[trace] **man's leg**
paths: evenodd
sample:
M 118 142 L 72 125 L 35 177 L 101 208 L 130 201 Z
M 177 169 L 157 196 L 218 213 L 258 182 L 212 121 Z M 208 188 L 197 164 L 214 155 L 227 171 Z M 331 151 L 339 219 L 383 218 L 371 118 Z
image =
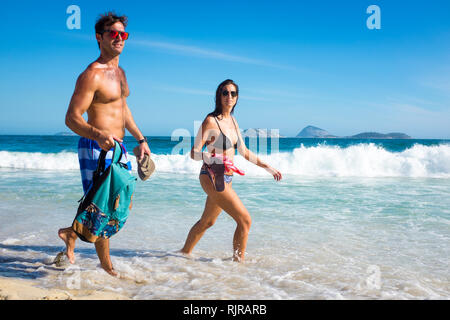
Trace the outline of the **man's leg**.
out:
M 78 238 L 76 234 L 73 230 L 72 227 L 67 227 L 69 228 L 64 228 L 59 230 L 58 233 L 59 237 L 65 242 L 66 246 L 66 254 L 69 260 L 69 262 L 73 264 L 75 261 L 74 251 L 75 247 L 75 242 L 77 238 Z
M 95 247 L 103 269 L 109 274 L 113 276 L 118 276 L 117 272 L 113 269 L 112 263 L 110 259 L 109 248 L 109 239 L 99 238 L 98 238 L 95 243 Z

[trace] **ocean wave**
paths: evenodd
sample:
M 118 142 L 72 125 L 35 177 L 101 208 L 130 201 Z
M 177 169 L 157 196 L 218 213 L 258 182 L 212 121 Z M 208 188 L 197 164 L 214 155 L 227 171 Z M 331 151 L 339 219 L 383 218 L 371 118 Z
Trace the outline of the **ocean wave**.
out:
M 366 144 L 362 143 L 344 148 L 337 146 L 331 146 L 323 145 L 308 147 L 302 145 L 291 152 L 283 152 L 266 155 L 258 155 L 262 160 L 285 174 L 315 177 L 345 177 L 349 176 L 368 177 L 419 177 L 450 178 L 450 145 L 445 144 L 434 146 L 426 146 L 418 144 L 401 152 L 391 152 L 372 143 Z M 72 152 L 48 153 L 33 153 L 0 151 L 0 168 L 28 169 L 41 170 L 78 170 L 79 166 L 77 154 Z M 152 154 L 152 158 L 155 162 L 157 170 L 161 172 L 178 173 L 198 173 L 201 165 L 200 161 L 194 161 L 187 155 L 166 155 Z M 261 176 L 268 175 L 266 171 L 247 161 L 242 156 L 236 156 L 235 165 L 246 172 L 247 176 Z M 135 156 L 130 155 L 134 172 L 136 168 Z

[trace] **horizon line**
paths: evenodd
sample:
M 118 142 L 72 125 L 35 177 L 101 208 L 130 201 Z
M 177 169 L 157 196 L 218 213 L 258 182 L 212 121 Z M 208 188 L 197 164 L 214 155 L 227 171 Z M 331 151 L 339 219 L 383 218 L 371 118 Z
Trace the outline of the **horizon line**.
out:
M 350 136 L 345 136 L 323 137 L 302 137 L 283 135 L 279 134 L 281 135 L 277 137 L 262 137 L 256 136 L 259 138 L 284 138 L 307 139 L 337 139 L 360 140 L 450 140 L 450 137 L 446 138 L 422 138 L 418 137 L 402 138 L 352 138 L 356 135 Z M 36 133 L 32 134 L 10 133 L 11 134 L 4 133 L 0 133 L 0 136 L 44 136 L 67 137 L 81 137 L 75 133 L 71 134 L 67 134 L 68 132 L 61 132 L 59 133 L 47 134 L 41 133 L 43 134 Z M 146 137 L 158 137 L 171 138 L 173 135 L 154 135 L 142 134 Z M 188 136 L 176 135 L 182 137 L 188 137 L 195 138 L 195 135 Z M 128 137 L 133 138 L 132 135 L 127 134 L 123 137 Z M 250 137 L 246 136 L 244 139 Z M 256 129 L 254 128 L 248 128 L 251 129 Z M 365 131 L 361 133 L 366 133 Z

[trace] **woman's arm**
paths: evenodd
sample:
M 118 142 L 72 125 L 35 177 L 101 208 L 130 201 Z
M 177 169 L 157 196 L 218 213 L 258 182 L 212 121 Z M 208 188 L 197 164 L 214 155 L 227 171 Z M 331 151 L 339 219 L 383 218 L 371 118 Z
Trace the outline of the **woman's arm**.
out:
M 240 130 L 238 128 L 238 150 L 239 154 L 243 156 L 244 158 L 250 162 L 255 164 L 260 167 L 266 169 L 270 166 L 269 165 L 262 161 L 256 154 L 249 150 L 246 146 L 243 138 L 242 138 Z
M 254 153 L 247 148 L 241 134 L 238 123 L 237 122 L 235 118 L 234 120 L 237 127 L 238 141 L 238 150 L 241 155 L 247 160 L 266 170 L 271 174 L 272 174 L 277 181 L 281 180 L 282 176 L 280 172 L 264 162 Z
M 203 122 L 199 130 L 195 139 L 193 148 L 191 150 L 191 158 L 196 161 L 202 161 L 202 160 L 209 164 L 210 162 L 210 157 L 209 153 L 205 152 L 206 153 L 202 152 L 202 150 L 204 145 L 208 139 L 211 127 L 212 127 L 212 119 L 211 117 L 207 117 Z

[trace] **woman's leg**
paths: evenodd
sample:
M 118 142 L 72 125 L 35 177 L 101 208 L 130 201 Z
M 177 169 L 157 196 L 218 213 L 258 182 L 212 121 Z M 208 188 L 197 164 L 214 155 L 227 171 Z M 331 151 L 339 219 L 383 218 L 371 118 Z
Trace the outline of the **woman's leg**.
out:
M 191 253 L 195 246 L 204 234 L 206 230 L 212 226 L 215 222 L 222 210 L 212 199 L 208 196 L 206 200 L 205 206 L 203 214 L 201 218 L 191 229 L 189 233 L 184 246 L 181 250 L 182 253 L 189 254 Z
M 214 188 L 209 178 L 205 175 L 200 175 L 200 182 L 204 190 L 212 201 L 226 212 L 236 221 L 237 225 L 233 239 L 233 248 L 234 252 L 233 256 L 233 260 L 238 261 L 243 261 L 244 259 L 248 236 L 251 224 L 251 217 L 247 210 L 238 196 L 232 188 L 232 183 L 225 184 L 225 190 L 222 192 L 217 192 Z

